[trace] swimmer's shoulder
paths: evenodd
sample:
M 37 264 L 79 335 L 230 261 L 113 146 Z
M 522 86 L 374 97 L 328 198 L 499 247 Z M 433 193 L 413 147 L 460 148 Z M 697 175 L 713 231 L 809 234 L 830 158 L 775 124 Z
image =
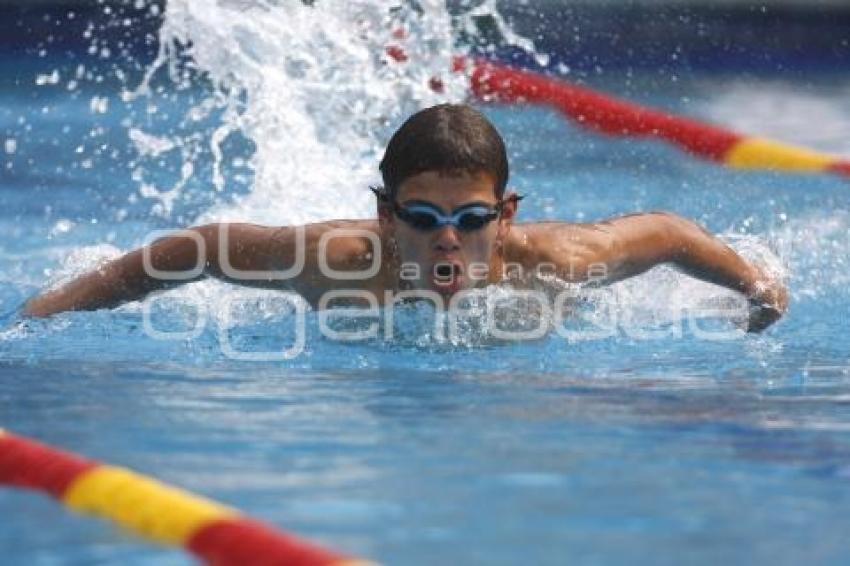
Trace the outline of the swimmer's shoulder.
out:
M 512 226 L 505 244 L 506 260 L 528 265 L 534 265 L 539 263 L 556 261 L 568 256 L 572 256 L 587 248 L 597 237 L 599 229 L 595 224 L 558 221 L 538 221 L 540 222 L 519 223 Z
M 264 234 L 267 238 L 276 240 L 287 239 L 303 238 L 308 246 L 317 246 L 323 239 L 328 246 L 331 242 L 335 244 L 347 243 L 351 246 L 362 246 L 379 236 L 378 220 L 370 219 L 339 219 L 298 225 L 267 226 L 257 227 L 264 230 Z
M 345 219 L 325 221 L 303 225 L 303 235 L 308 257 L 323 254 L 328 266 L 332 269 L 339 270 L 355 270 L 368 268 L 372 261 L 376 251 L 380 254 L 381 242 L 379 234 L 378 220 L 373 219 Z M 297 235 L 298 228 L 280 226 L 280 230 L 284 230 Z

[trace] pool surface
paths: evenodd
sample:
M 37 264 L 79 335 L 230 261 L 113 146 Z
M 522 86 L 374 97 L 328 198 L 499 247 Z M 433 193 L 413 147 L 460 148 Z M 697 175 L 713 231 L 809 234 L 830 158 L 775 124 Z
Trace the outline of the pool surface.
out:
M 787 317 L 761 335 L 742 335 L 731 318 L 689 318 L 683 314 L 729 299 L 729 294 L 662 267 L 596 295 L 576 324 L 592 325 L 600 311 L 615 312 L 622 323 L 608 337 L 569 339 L 554 331 L 537 340 L 498 341 L 472 330 L 451 342 L 434 336 L 427 308 L 404 312 L 396 339 L 343 344 L 320 335 L 318 314 L 307 311 L 304 350 L 287 360 L 249 361 L 225 354 L 222 343 L 243 354 L 278 352 L 296 340 L 292 302 L 278 294 L 205 281 L 111 311 L 61 314 L 46 320 L 19 320 L 17 308 L 42 287 L 143 243 L 150 232 L 215 220 L 246 220 L 272 224 L 371 215 L 369 184 L 375 177 L 382 138 L 417 106 L 463 94 L 451 81 L 442 95 L 414 87 L 434 69 L 380 68 L 353 48 L 359 28 L 302 6 L 250 20 L 217 8 L 193 15 L 186 2 L 171 2 L 160 37 L 190 37 L 200 63 L 177 79 L 153 64 L 154 48 L 129 56 L 116 47 L 123 34 L 97 27 L 120 16 L 100 13 L 78 56 L 46 44 L 21 56 L 0 56 L 0 427 L 201 493 L 333 549 L 389 564 L 480 563 L 484 564 L 643 563 L 845 564 L 850 556 L 850 342 L 846 317 L 850 301 L 850 184 L 837 176 L 735 171 L 694 159 L 660 142 L 607 138 L 582 130 L 548 109 L 484 106 L 506 139 L 512 163 L 511 185 L 524 195 L 519 220 L 590 221 L 621 213 L 665 209 L 697 220 L 749 257 L 785 272 L 792 298 Z M 828 71 L 807 77 L 691 71 L 670 79 L 649 72 L 584 78 L 594 86 L 645 103 L 745 131 L 850 156 L 850 75 Z M 184 552 L 149 545 L 101 521 L 70 514 L 55 502 L 29 492 L 0 490 L 0 554 L 12 564 L 191 563 Z M 426 25 L 407 13 L 412 45 L 450 58 L 438 9 Z M 296 48 L 325 48 L 319 60 L 295 57 Z M 360 22 L 374 22 L 381 9 L 365 2 Z M 146 70 L 156 67 L 147 91 L 138 88 Z M 245 89 L 225 97 L 213 84 Z M 706 340 L 706 327 L 727 338 Z M 296 21 L 298 30 L 270 34 Z

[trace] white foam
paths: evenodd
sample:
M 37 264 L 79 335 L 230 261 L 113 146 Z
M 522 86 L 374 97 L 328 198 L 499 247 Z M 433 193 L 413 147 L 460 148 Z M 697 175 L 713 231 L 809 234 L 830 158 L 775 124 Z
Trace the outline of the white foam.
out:
M 533 52 L 534 43 L 512 32 L 491 0 L 450 13 L 443 0 L 423 0 L 415 3 L 357 0 L 350 2 L 272 2 L 261 0 L 170 0 L 159 34 L 160 52 L 140 83 L 121 94 L 123 102 L 147 102 L 147 116 L 158 113 L 163 80 L 168 83 L 164 92 L 197 91 L 200 85 L 208 85 L 203 98 L 192 105 L 179 124 L 158 129 L 146 115 L 130 124 L 127 131 L 138 153 L 132 172 L 141 196 L 154 202 L 153 211 L 168 217 L 198 171 L 195 161 L 204 152 L 213 158 L 211 185 L 204 189 L 222 196 L 218 204 L 202 212 L 194 222 L 247 221 L 273 225 L 293 225 L 335 218 L 374 218 L 374 198 L 366 187 L 379 182 L 377 167 L 390 133 L 412 112 L 438 103 L 463 101 L 468 93 L 468 76 L 451 71 L 454 57 L 467 51 L 457 40 L 460 32 L 475 37 L 479 18 L 489 18 L 501 32 L 502 41 Z M 212 280 L 170 292 L 175 299 L 210 303 L 215 324 L 231 317 L 216 306 L 223 293 L 229 300 L 257 300 L 263 291 L 235 288 Z M 224 169 L 234 162 L 249 169 L 254 178 L 248 194 L 233 199 Z M 225 146 L 233 135 L 249 139 L 255 149 L 249 157 L 229 153 Z M 178 177 L 171 186 L 161 186 L 161 164 L 170 157 L 181 163 Z M 404 52 L 401 58 L 389 56 L 388 47 Z M 443 88 L 432 88 L 436 78 Z
M 366 186 L 377 180 L 376 167 L 388 135 L 407 115 L 422 107 L 445 101 L 459 101 L 465 97 L 467 78 L 449 72 L 457 47 L 454 42 L 452 19 L 442 2 L 432 0 L 419 3 L 421 12 L 408 6 L 372 1 L 305 4 L 252 1 L 175 0 L 168 3 L 160 36 L 161 51 L 142 86 L 123 97 L 127 100 L 150 93 L 150 84 L 158 73 L 170 72 L 177 85 L 186 80 L 179 58 L 190 54 L 191 81 L 202 75 L 213 86 L 208 99 L 196 105 L 187 116 L 194 120 L 220 110 L 219 124 L 204 136 L 214 160 L 212 191 L 227 192 L 221 165 L 231 159 L 222 148 L 225 141 L 235 133 L 249 138 L 256 147 L 249 164 L 254 176 L 254 186 L 245 198 L 206 210 L 197 221 L 245 220 L 275 224 L 297 224 L 337 217 L 359 218 L 373 216 L 373 203 Z M 173 140 L 173 132 L 147 132 L 137 125 L 130 131 L 143 156 L 185 149 L 191 140 Z M 387 46 L 401 47 L 410 60 L 401 63 L 386 55 Z M 437 76 L 445 87 L 436 93 L 429 84 Z M 145 194 L 155 198 L 170 191 L 162 189 Z M 180 158 L 191 161 L 193 152 L 185 151 Z M 151 145 L 150 140 L 171 140 Z
M 177 90 L 208 81 L 208 94 L 187 112 L 183 124 L 198 124 L 198 129 L 155 131 L 140 120 L 128 130 L 141 158 L 134 175 L 143 196 L 156 201 L 161 213 L 168 215 L 195 172 L 194 160 L 203 147 L 214 159 L 211 185 L 206 189 L 227 197 L 230 189 L 222 169 L 242 156 L 229 155 L 224 145 L 231 136 L 242 135 L 254 144 L 253 154 L 244 162 L 255 178 L 249 193 L 239 199 L 225 198 L 198 216 L 195 222 L 248 221 L 277 225 L 298 224 L 335 218 L 374 217 L 373 200 L 366 187 L 378 180 L 376 168 L 389 134 L 413 111 L 439 102 L 464 100 L 469 78 L 449 72 L 453 56 L 465 52 L 457 43 L 458 31 L 475 37 L 477 18 L 488 17 L 502 31 L 502 40 L 535 54 L 533 43 L 513 33 L 489 0 L 452 17 L 442 1 L 426 0 L 416 4 L 370 1 L 301 3 L 254 0 L 170 0 L 160 33 L 160 52 L 142 84 L 123 94 L 124 101 L 154 96 L 156 80 L 167 74 Z M 775 85 L 763 90 L 744 83 L 711 98 L 704 110 L 710 117 L 744 131 L 834 150 L 848 150 L 846 132 L 807 127 L 783 117 L 817 115 L 822 123 L 844 123 L 830 118 L 835 107 L 803 92 Z M 634 326 L 656 326 L 679 321 L 685 309 L 725 300 L 733 294 L 662 267 L 643 276 L 615 285 L 592 299 L 612 307 L 621 319 Z M 779 274 L 790 254 L 799 253 L 785 243 L 808 233 L 809 227 L 795 224 L 794 232 L 773 234 L 769 246 L 759 239 L 728 236 L 736 249 Z M 155 187 L 146 170 L 173 153 L 181 160 L 180 176 L 171 187 Z M 207 282 L 182 292 L 214 302 L 224 288 L 217 282 Z M 260 291 L 225 288 L 228 296 L 254 297 Z M 386 54 L 388 46 L 402 48 L 408 60 L 398 61 Z M 439 78 L 444 88 L 440 93 L 431 88 L 432 78 Z M 475 342 L 477 320 L 472 321 L 468 335 Z M 487 292 L 494 296 L 507 292 L 497 288 Z M 200 125 L 213 116 L 214 126 Z M 751 111 L 740 113 L 743 100 Z M 846 231 L 847 221 L 837 220 Z

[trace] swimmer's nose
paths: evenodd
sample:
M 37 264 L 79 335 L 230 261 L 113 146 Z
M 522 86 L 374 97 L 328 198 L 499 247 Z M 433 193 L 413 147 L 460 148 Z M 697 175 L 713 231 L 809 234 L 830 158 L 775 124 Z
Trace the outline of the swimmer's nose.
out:
M 460 238 L 456 229 L 452 226 L 444 226 L 439 229 L 435 236 L 434 245 L 434 250 L 441 252 L 449 252 L 458 251 L 461 246 Z

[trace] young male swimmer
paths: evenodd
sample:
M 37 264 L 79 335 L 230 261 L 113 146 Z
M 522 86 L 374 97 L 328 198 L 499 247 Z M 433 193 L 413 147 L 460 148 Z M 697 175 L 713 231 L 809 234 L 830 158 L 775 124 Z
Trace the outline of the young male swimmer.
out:
M 520 197 L 506 190 L 508 164 L 504 142 L 495 128 L 483 115 L 469 106 L 442 104 L 415 113 L 393 134 L 380 165 L 384 186 L 377 189 L 377 220 L 337 220 L 296 227 L 270 227 L 248 224 L 212 224 L 187 229 L 117 259 L 54 290 L 32 298 L 23 308 L 27 315 L 44 316 L 67 310 L 89 310 L 114 306 L 184 282 L 211 276 L 242 284 L 297 292 L 316 307 L 328 291 L 373 297 L 382 305 L 398 292 L 418 293 L 447 301 L 462 291 L 509 279 L 515 288 L 529 287 L 542 272 L 570 282 L 613 282 L 636 275 L 666 262 L 695 277 L 742 293 L 750 302 L 748 331 L 760 331 L 781 317 L 787 306 L 787 292 L 783 285 L 692 222 L 667 212 L 633 214 L 590 224 L 560 222 L 514 223 Z

